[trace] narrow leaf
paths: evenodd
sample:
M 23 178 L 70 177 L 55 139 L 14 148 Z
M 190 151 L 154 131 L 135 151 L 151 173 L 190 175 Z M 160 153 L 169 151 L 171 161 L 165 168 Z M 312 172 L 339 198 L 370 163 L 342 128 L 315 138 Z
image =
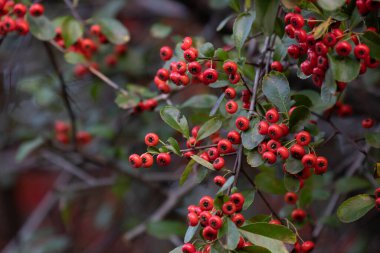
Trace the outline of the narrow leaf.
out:
M 209 120 L 202 125 L 199 130 L 196 139 L 197 141 L 202 140 L 208 137 L 216 132 L 220 129 L 222 125 L 222 121 L 220 119 L 216 118 L 213 118 Z
M 174 129 L 182 133 L 185 138 L 189 138 L 189 129 L 187 120 L 185 116 L 181 114 L 181 113 L 178 109 L 173 106 L 164 106 L 160 111 L 160 115 L 164 122 Z

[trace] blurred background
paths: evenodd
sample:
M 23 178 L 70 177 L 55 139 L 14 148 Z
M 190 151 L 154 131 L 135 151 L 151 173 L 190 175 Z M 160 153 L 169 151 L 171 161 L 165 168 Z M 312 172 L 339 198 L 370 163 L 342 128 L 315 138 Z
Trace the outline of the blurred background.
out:
M 200 196 L 208 194 L 213 196 L 217 189 L 210 178 L 195 187 L 189 184 L 178 191 L 178 181 L 185 166 L 185 162 L 175 159 L 169 168 L 159 168 L 155 166 L 145 171 L 132 170 L 128 163 L 128 154 L 145 152 L 144 137 L 147 132 L 155 132 L 164 139 L 172 136 L 179 140 L 180 136 L 164 125 L 157 112 L 147 112 L 137 115 L 130 115 L 115 103 L 116 93 L 94 76 L 89 75 L 79 78 L 74 75 L 73 66 L 66 63 L 59 52 L 55 52 L 69 89 L 69 96 L 76 115 L 79 129 L 91 133 L 93 141 L 78 153 L 66 150 L 54 141 L 54 122 L 58 120 L 69 121 L 60 93 L 58 78 L 53 69 L 43 44 L 28 34 L 24 37 L 10 35 L 1 41 L 0 55 L 0 247 L 4 252 L 33 253 L 52 252 L 165 253 L 180 245 L 186 229 L 186 206 L 198 202 Z M 112 51 L 111 47 L 102 47 L 96 59 L 102 71 L 119 85 L 137 85 L 156 91 L 152 81 L 156 71 L 162 64 L 159 55 L 159 48 L 164 45 L 174 46 L 184 36 L 196 36 L 211 42 L 218 48 L 231 44 L 232 19 L 219 33 L 215 30 L 223 19 L 232 13 L 228 0 L 194 0 L 190 1 L 160 0 L 80 0 L 77 10 L 85 20 L 99 15 L 117 17 L 129 30 L 131 37 L 126 54 L 119 58 L 117 66 L 108 66 L 105 61 L 106 56 Z M 321 234 L 316 252 L 373 253 L 380 252 L 380 215 L 373 210 L 359 222 L 342 226 L 333 215 L 325 218 L 328 228 Z M 359 138 L 363 133 L 359 126 L 362 119 L 370 116 L 380 122 L 380 106 L 379 71 L 375 70 L 351 84 L 346 91 L 345 102 L 353 106 L 353 115 L 347 118 L 332 117 L 348 135 Z M 349 164 L 357 158 L 355 149 L 338 136 L 318 152 L 326 155 L 331 161 L 332 172 L 313 180 L 314 189 L 311 198 L 316 201 L 310 212 L 315 219 L 320 216 L 332 191 L 332 180 L 343 174 Z M 196 93 L 221 94 L 218 90 L 197 85 L 171 97 L 174 104 L 183 103 Z M 51 19 L 64 15 L 71 15 L 64 1 L 44 1 L 47 16 Z M 210 106 L 202 108 L 187 107 L 183 109 L 193 127 L 207 118 Z M 292 210 L 284 206 L 282 195 L 266 194 L 272 205 L 285 217 Z M 247 213 L 247 217 L 268 212 L 258 197 Z M 290 79 L 291 86 L 298 89 L 312 89 L 313 85 L 291 74 Z M 272 176 L 271 181 L 263 182 L 266 193 L 281 193 L 282 189 L 276 188 L 276 175 Z M 368 183 L 359 179 L 361 186 L 357 192 L 372 191 Z M 318 122 L 318 126 L 328 135 L 333 131 L 326 125 Z M 308 238 L 315 223 L 300 231 Z M 239 182 L 241 189 L 248 189 L 249 185 L 242 178 Z M 378 157 L 377 153 L 372 150 L 373 156 Z M 252 176 L 259 172 L 251 170 Z

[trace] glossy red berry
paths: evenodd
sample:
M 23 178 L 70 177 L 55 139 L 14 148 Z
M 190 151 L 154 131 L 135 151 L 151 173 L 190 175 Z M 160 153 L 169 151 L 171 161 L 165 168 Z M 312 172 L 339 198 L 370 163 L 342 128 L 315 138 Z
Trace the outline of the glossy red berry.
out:
M 302 222 L 306 217 L 306 212 L 302 209 L 296 209 L 292 211 L 291 216 L 294 221 L 298 222 Z
M 271 123 L 275 123 L 279 120 L 280 116 L 277 110 L 278 109 L 273 108 L 269 110 L 268 110 L 265 115 L 267 121 Z
M 241 137 L 239 133 L 239 132 L 232 130 L 234 131 L 230 131 L 227 135 L 227 139 L 233 144 L 240 144 L 241 142 Z
M 199 202 L 199 207 L 200 207 L 202 211 L 208 211 L 212 210 L 212 209 L 214 206 L 214 200 L 209 196 L 205 196 L 201 198 Z
M 208 226 L 204 228 L 202 232 L 202 235 L 205 240 L 211 241 L 216 239 L 217 235 L 217 230 L 216 230 L 209 226 Z
M 290 130 L 289 129 L 289 128 L 286 124 L 282 123 L 278 125 L 281 127 L 283 136 L 287 136 L 288 135 Z
M 94 35 L 99 36 L 101 33 L 101 26 L 99 25 L 95 24 L 91 26 L 90 29 L 90 33 Z
M 267 149 L 272 152 L 275 153 L 276 153 L 277 150 L 280 146 L 281 148 L 281 143 L 277 141 L 272 139 L 273 140 L 269 140 L 267 143 Z
M 196 226 L 198 224 L 199 220 L 198 216 L 195 212 L 191 212 L 187 215 L 188 225 L 191 226 Z
M 298 59 L 300 56 L 300 50 L 299 46 L 295 45 L 290 45 L 287 50 L 288 53 L 290 57 L 294 59 Z
M 157 155 L 156 160 L 156 161 L 159 166 L 165 166 L 169 165 L 171 161 L 171 157 L 169 153 L 161 153 Z
M 372 118 L 368 118 L 361 121 L 363 122 L 361 123 L 363 128 L 368 128 L 366 129 L 373 127 L 375 122 L 374 121 Z
M 189 72 L 193 75 L 199 75 L 201 73 L 202 67 L 200 63 L 196 61 L 195 61 L 188 63 L 188 67 L 187 67 Z
M 303 131 L 299 132 L 296 136 L 296 140 L 297 144 L 301 145 L 302 146 L 306 146 L 310 143 L 311 139 L 311 136 L 309 132 L 305 131 Z
M 341 41 L 336 44 L 335 49 L 336 53 L 340 56 L 348 56 L 350 53 L 352 48 L 350 43 L 346 41 Z
M 31 5 L 29 9 L 29 13 L 33 16 L 36 17 L 40 16 L 44 14 L 44 6 L 38 3 L 35 3 Z
M 240 81 L 241 77 L 240 79 L 240 74 L 238 73 L 233 74 L 229 75 L 229 82 L 232 84 L 236 84 Z
M 223 139 L 218 142 L 217 146 L 219 153 L 223 154 L 228 153 L 232 150 L 232 144 L 229 140 L 225 139 Z
M 192 62 L 196 60 L 198 56 L 198 50 L 194 48 L 190 48 L 186 50 L 185 50 L 183 55 L 185 60 L 188 62 Z
M 277 148 L 276 152 L 278 153 L 276 154 L 280 156 L 282 160 L 284 160 L 288 159 L 290 154 L 289 150 L 285 147 L 282 146 L 282 147 Z
M 298 14 L 295 14 L 291 17 L 290 22 L 294 27 L 296 29 L 301 29 L 304 25 L 304 19 L 302 15 Z
M 369 68 L 376 68 L 378 67 L 380 62 L 377 60 L 368 56 L 368 57 L 364 59 L 365 65 Z
M 235 213 L 236 211 L 236 206 L 232 201 L 228 201 L 226 202 L 222 205 L 222 209 L 223 213 L 227 215 L 231 215 Z
M 375 188 L 377 189 L 374 191 L 375 198 L 380 198 L 380 187 L 379 188 Z
M 380 198 L 377 198 L 375 201 L 375 207 L 379 212 L 380 210 Z
M 272 139 L 273 139 L 277 140 L 283 136 L 283 132 L 281 127 L 279 125 L 275 124 L 268 126 L 268 136 Z
M 327 33 L 323 38 L 323 42 L 326 46 L 330 47 L 334 47 L 337 42 L 337 39 L 335 34 L 331 32 L 329 33 Z
M 242 131 L 245 131 L 249 129 L 249 123 L 250 123 L 248 119 L 244 116 L 240 116 L 235 120 L 235 124 L 238 129 Z
M 259 144 L 258 147 L 258 151 L 261 155 L 262 154 L 266 151 L 267 151 L 267 143 L 265 142 L 263 142 Z
M 328 47 L 322 42 L 317 42 L 315 45 L 315 51 L 317 55 L 323 55 L 323 56 L 327 55 L 328 49 Z
M 232 61 L 228 61 L 223 64 L 223 68 L 224 72 L 228 75 L 234 75 L 237 71 L 238 68 L 236 63 Z
M 285 25 L 286 23 L 287 25 L 291 23 L 291 19 L 294 15 L 294 13 L 290 12 L 286 14 L 284 18 Z
M 234 114 L 238 109 L 238 104 L 233 100 L 229 100 L 226 104 L 225 108 L 226 110 L 229 114 Z
M 312 73 L 312 66 L 309 61 L 306 61 L 302 62 L 300 66 L 302 73 L 303 73 L 307 76 L 311 75 Z
M 273 152 L 269 151 L 267 151 L 263 153 L 262 156 L 263 159 L 270 164 L 274 164 L 276 161 L 276 156 Z
M 55 131 L 58 133 L 68 133 L 70 129 L 70 125 L 63 121 L 56 121 L 54 125 Z
M 232 99 L 234 99 L 236 96 L 236 90 L 234 88 L 230 87 L 228 88 L 223 92 L 225 93 L 227 98 Z
M 241 227 L 244 224 L 245 220 L 244 216 L 242 214 L 238 213 L 236 215 L 235 213 L 232 217 L 232 221 L 236 224 L 237 227 Z
M 224 159 L 223 157 L 219 157 L 215 159 L 213 163 L 213 167 L 214 169 L 219 171 L 220 170 L 224 167 L 225 163 Z
M 361 59 L 365 59 L 369 56 L 370 50 L 368 46 L 364 44 L 358 44 L 360 45 L 356 45 L 354 49 L 354 54 L 356 58 Z
M 290 152 L 294 158 L 299 159 L 303 159 L 301 158 L 305 155 L 305 151 L 304 147 L 298 144 L 294 144 L 290 149 Z
M 89 133 L 85 131 L 79 131 L 76 136 L 76 139 L 79 145 L 86 145 L 90 143 L 92 139 L 92 135 Z
M 307 34 L 305 30 L 299 29 L 301 30 L 296 30 L 295 33 L 295 39 L 300 43 L 306 42 L 307 40 Z
M 269 224 L 279 225 L 283 225 L 280 223 L 282 222 L 276 219 L 273 219 L 269 221 Z
M 218 216 L 217 215 L 213 215 L 213 216 L 209 218 L 209 226 L 216 230 L 218 230 L 222 227 L 223 223 L 222 219 Z
M 307 253 L 311 252 L 314 248 L 315 247 L 314 242 L 310 241 L 307 241 L 303 242 L 301 246 L 302 252 Z
M 145 137 L 145 144 L 148 146 L 156 146 L 159 142 L 159 138 L 157 134 L 153 133 L 148 133 Z
M 287 192 L 284 197 L 285 202 L 288 204 L 295 205 L 298 199 L 298 198 L 297 194 L 293 192 Z
M 283 64 L 282 66 L 281 62 L 277 61 L 273 61 L 275 62 L 272 62 L 271 66 L 271 70 L 281 72 L 283 72 Z
M 245 200 L 244 196 L 240 193 L 233 193 L 230 197 L 230 201 L 231 201 L 238 207 L 242 207 L 245 201 Z
M 220 176 L 215 176 L 213 180 L 216 185 L 220 187 L 224 185 L 226 181 L 226 179 L 224 177 Z
M 317 157 L 313 154 L 307 154 L 303 156 L 301 161 L 304 167 L 307 168 L 311 168 L 315 166 L 317 162 Z
M 208 84 L 216 82 L 218 78 L 218 73 L 215 69 L 209 68 L 207 69 L 203 72 L 203 80 L 205 84 Z
M 194 245 L 190 243 L 187 243 L 183 245 L 182 248 L 182 253 L 196 253 L 196 249 Z
M 193 41 L 191 37 L 185 37 L 183 40 L 182 45 L 181 43 L 181 48 L 182 50 L 186 50 L 190 48 L 192 45 Z
M 319 156 L 318 158 L 317 156 L 317 161 L 315 167 L 315 174 L 322 174 L 326 172 L 328 167 L 328 161 L 325 157 L 321 156 Z
M 167 61 L 171 59 L 173 55 L 173 52 L 171 48 L 167 46 L 163 46 L 160 50 L 160 56 L 162 60 Z
M 160 68 L 157 72 L 156 75 L 159 79 L 163 81 L 167 81 L 169 78 L 170 73 L 169 70 L 168 70 L 164 68 Z
M 142 165 L 142 161 L 141 157 L 137 154 L 133 154 L 129 156 L 129 161 L 132 167 L 137 168 L 141 167 Z
M 261 135 L 265 135 L 269 133 L 268 132 L 269 124 L 265 121 L 260 121 L 258 125 L 258 131 Z
M 16 4 L 13 8 L 13 11 L 16 16 L 19 17 L 24 17 L 27 11 L 27 7 L 23 4 L 21 3 Z
M 285 26 L 285 33 L 286 33 L 288 37 L 293 39 L 295 36 L 295 34 L 296 30 L 292 24 L 289 24 Z
M 154 160 L 152 155 L 148 153 L 146 153 L 140 156 L 142 161 L 142 167 L 145 168 L 150 168 L 153 164 L 153 160 Z

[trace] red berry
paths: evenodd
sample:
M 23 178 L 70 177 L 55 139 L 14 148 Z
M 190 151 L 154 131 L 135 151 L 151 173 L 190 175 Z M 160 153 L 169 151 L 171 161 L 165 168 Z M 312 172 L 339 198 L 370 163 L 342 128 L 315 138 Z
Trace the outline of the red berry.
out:
M 380 198 L 380 188 L 376 188 L 375 193 L 374 191 L 375 198 Z
M 226 107 L 226 111 L 230 114 L 234 114 L 238 109 L 238 104 L 233 100 L 229 100 L 226 104 L 225 109 Z
M 262 158 L 267 162 L 270 164 L 274 164 L 276 161 L 276 156 L 273 152 L 269 151 L 267 151 L 263 153 Z
M 217 231 L 211 227 L 209 226 L 208 226 L 204 228 L 202 232 L 202 235 L 205 240 L 211 241 L 216 239 L 217 235 Z
M 196 253 L 196 249 L 194 245 L 190 243 L 187 243 L 183 245 L 182 248 L 182 252 L 185 253 Z
M 222 209 L 223 213 L 227 215 L 231 215 L 236 212 L 236 206 L 232 201 L 228 201 L 226 202 L 222 205 Z
M 268 132 L 269 124 L 265 121 L 260 121 L 258 125 L 258 131 L 261 135 L 265 135 L 269 133 Z
M 310 142 L 311 140 L 311 136 L 309 132 L 305 131 L 303 131 L 299 132 L 296 136 L 296 141 L 299 145 L 303 146 L 307 146 Z
M 226 181 L 227 180 L 223 177 L 221 176 L 217 176 L 213 178 L 215 179 L 213 180 L 216 185 L 220 187 L 224 185 Z
M 315 166 L 317 162 L 317 157 L 313 154 L 307 154 L 303 156 L 301 161 L 304 167 L 307 168 L 311 168 Z
M 268 136 L 272 139 L 273 139 L 277 140 L 283 136 L 283 132 L 281 127 L 279 125 L 275 124 L 268 126 Z
M 324 56 L 318 56 L 317 61 L 317 67 L 322 70 L 323 75 L 324 75 L 324 71 L 328 68 L 329 62 L 328 64 L 328 59 Z
M 323 56 L 327 55 L 328 49 L 328 47 L 322 42 L 317 42 L 315 45 L 315 50 L 318 56 L 319 55 L 323 55 Z
M 171 59 L 173 55 L 173 52 L 171 48 L 167 46 L 163 46 L 160 50 L 160 56 L 162 60 L 167 61 Z
M 63 144 L 67 144 L 71 141 L 69 141 L 69 137 L 67 133 L 56 133 L 56 136 L 55 137 L 57 141 Z
M 206 211 L 202 211 L 201 207 L 200 209 L 201 211 L 199 215 L 200 222 L 202 226 L 208 226 L 209 222 L 209 218 L 212 216 L 210 212 Z
M 94 35 L 99 36 L 101 33 L 101 26 L 99 25 L 95 24 L 91 26 L 90 29 L 90 33 Z
M 207 152 L 208 156 L 211 161 L 213 161 L 219 157 L 219 152 L 217 148 L 216 147 L 212 147 L 208 149 Z
M 218 77 L 218 73 L 215 69 L 210 68 L 206 69 L 203 73 L 203 75 L 204 83 L 207 84 L 213 83 L 217 81 Z
M 223 223 L 222 219 L 219 216 L 215 215 L 213 216 L 211 216 L 209 220 L 209 226 L 212 227 L 212 228 L 217 230 L 221 228 Z
M 182 50 L 186 50 L 190 48 L 192 46 L 192 42 L 193 42 L 191 37 L 185 37 L 183 40 L 182 45 L 181 43 L 181 48 Z
M 68 133 L 70 129 L 70 125 L 65 122 L 61 121 L 56 121 L 54 127 L 56 132 L 59 133 Z
M 156 160 L 157 164 L 160 166 L 166 166 L 170 164 L 171 160 L 170 154 L 168 153 L 161 153 L 157 155 Z
M 306 241 L 304 242 L 303 242 L 301 246 L 302 252 L 307 253 L 311 252 L 314 248 L 315 244 L 314 246 L 314 242 L 310 241 Z
M 218 157 L 218 159 L 217 157 L 213 163 L 213 167 L 214 169 L 219 171 L 220 170 L 224 167 L 225 163 L 224 158 L 222 157 Z
M 341 56 L 348 56 L 350 53 L 352 48 L 350 43 L 346 41 L 340 41 L 340 43 L 339 41 L 335 47 L 335 50 L 338 55 Z
M 281 72 L 283 72 L 283 67 L 281 63 L 282 62 L 277 61 L 273 61 L 275 62 L 272 62 L 271 66 L 271 70 Z
M 15 5 L 13 9 L 14 14 L 18 17 L 24 17 L 27 11 L 27 7 L 23 4 L 21 3 L 19 3 Z
M 244 224 L 245 220 L 244 216 L 242 214 L 238 213 L 239 214 L 234 214 L 232 217 L 232 221 L 235 223 L 237 227 L 241 227 Z
M 294 59 L 298 59 L 300 56 L 300 50 L 299 46 L 295 45 L 290 45 L 287 50 L 288 53 L 290 57 Z
M 232 144 L 229 140 L 225 139 L 223 139 L 218 142 L 217 146 L 219 153 L 223 154 L 228 153 L 232 150 Z
M 229 82 L 232 84 L 237 84 L 240 80 L 240 74 L 238 73 L 233 74 L 229 75 Z
M 147 153 L 144 154 L 140 156 L 142 161 L 142 167 L 145 168 L 150 168 L 153 164 L 153 156 L 151 154 Z
M 370 57 L 369 55 L 368 57 L 364 59 L 365 65 L 369 68 L 377 68 L 379 64 L 379 61 L 375 59 Z
M 159 138 L 157 134 L 153 133 L 148 133 L 145 137 L 145 144 L 148 146 L 156 146 L 159 142 Z
M 321 156 L 320 156 L 318 157 L 317 158 L 317 159 L 315 167 L 315 174 L 322 174 L 326 172 L 328 167 L 328 161 L 325 157 Z
M 200 63 L 196 61 L 195 61 L 188 63 L 188 71 L 193 75 L 199 75 L 201 72 L 202 68 Z
M 269 224 L 279 225 L 283 225 L 280 223 L 282 222 L 276 219 L 273 219 L 269 221 Z
M 169 78 L 170 73 L 169 70 L 168 70 L 164 68 L 160 68 L 157 72 L 156 75 L 159 79 L 163 81 L 167 81 Z
M 242 207 L 245 201 L 245 200 L 244 196 L 240 193 L 235 193 L 230 196 L 230 201 L 232 201 L 236 206 L 237 207 Z
M 236 90 L 234 88 L 230 87 L 228 88 L 223 92 L 225 93 L 227 98 L 232 99 L 234 99 L 236 96 Z
M 227 135 L 227 139 L 233 144 L 240 144 L 241 142 L 241 137 L 239 133 L 238 132 L 233 130 L 234 131 L 230 131 Z
M 249 122 L 248 118 L 247 118 L 244 116 L 240 116 L 235 120 L 235 124 L 238 129 L 242 131 L 245 131 L 249 129 Z
M 295 205 L 298 199 L 298 198 L 297 194 L 293 192 L 287 192 L 284 197 L 285 202 L 288 204 Z
M 294 14 L 291 18 L 290 21 L 292 25 L 293 25 L 295 29 L 301 29 L 304 25 L 304 17 L 303 19 L 302 15 L 298 14 Z
M 224 72 L 228 75 L 234 75 L 237 71 L 237 64 L 235 62 L 231 61 L 228 61 L 223 64 L 223 68 Z
M 285 26 L 285 33 L 286 33 L 288 37 L 293 39 L 295 36 L 296 29 L 295 29 L 293 25 L 289 24 Z
M 280 116 L 278 112 L 275 108 L 271 108 L 273 109 L 268 110 L 265 115 L 267 121 L 271 123 L 276 123 L 279 119 Z
M 282 160 L 284 160 L 288 159 L 290 153 L 288 149 L 287 148 L 282 146 L 283 147 L 279 147 L 276 152 L 278 153 L 276 154 L 280 156 Z
M 356 58 L 361 59 L 366 59 L 369 55 L 370 50 L 368 46 L 364 44 L 358 44 L 360 45 L 356 45 L 354 49 L 354 53 Z
M 214 200 L 209 196 L 205 196 L 201 198 L 199 202 L 199 207 L 200 207 L 202 211 L 208 211 L 212 210 L 212 209 L 214 205 Z
M 192 62 L 196 60 L 198 56 L 198 50 L 194 48 L 190 48 L 184 51 L 184 57 L 187 62 Z
M 377 198 L 375 201 L 375 206 L 378 211 L 380 211 L 380 198 Z
M 312 73 L 312 67 L 309 61 L 305 61 L 301 63 L 300 67 L 302 72 L 307 76 L 311 75 Z
M 304 147 L 298 144 L 294 144 L 290 149 L 290 152 L 294 158 L 299 159 L 303 159 L 301 158 L 305 155 L 305 151 Z
M 290 12 L 286 14 L 284 18 L 285 24 L 287 24 L 287 25 L 291 23 L 291 19 L 294 15 L 294 13 Z
M 297 222 L 301 222 L 305 219 L 306 215 L 306 212 L 304 210 L 300 209 L 296 209 L 292 211 L 291 216 L 293 220 Z
M 266 150 L 267 152 L 267 144 L 264 142 L 263 142 L 259 144 L 258 148 L 258 152 L 261 154 L 263 154 Z
M 334 33 L 328 33 L 324 36 L 323 41 L 323 42 L 326 46 L 330 47 L 334 47 L 337 42 L 337 39 Z
M 141 157 L 137 154 L 133 154 L 129 156 L 129 161 L 132 167 L 137 168 L 141 167 L 142 165 L 142 161 Z
M 281 143 L 275 140 L 269 140 L 267 143 L 267 149 L 272 152 L 275 153 L 276 153 L 277 150 L 280 146 L 281 148 Z
M 38 3 L 35 3 L 30 6 L 29 11 L 32 16 L 37 17 L 43 15 L 44 11 L 44 9 L 43 5 L 42 5 Z
M 20 35 L 25 35 L 29 32 L 30 28 L 29 30 L 29 25 L 26 21 L 22 19 L 18 19 L 17 21 L 16 19 L 16 29 Z
M 85 131 L 79 131 L 78 133 L 77 131 L 76 139 L 79 145 L 85 145 L 91 142 L 92 138 L 91 134 Z
M 308 25 L 312 30 L 318 23 L 314 17 L 310 17 L 307 22 Z
M 362 120 L 362 127 L 365 128 L 369 128 L 373 127 L 374 123 L 375 123 L 373 119 L 372 118 L 369 118 Z
M 289 128 L 286 124 L 282 123 L 279 125 L 281 127 L 283 134 L 283 136 L 287 136 L 289 133 Z
M 301 30 L 296 30 L 295 33 L 295 39 L 300 43 L 306 42 L 307 40 L 307 34 L 305 30 L 299 29 Z

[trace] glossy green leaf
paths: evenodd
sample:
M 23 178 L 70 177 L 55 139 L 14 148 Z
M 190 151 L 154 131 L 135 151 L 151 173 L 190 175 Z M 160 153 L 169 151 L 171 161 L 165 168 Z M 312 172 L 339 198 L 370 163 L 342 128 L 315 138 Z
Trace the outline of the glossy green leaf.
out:
M 74 52 L 69 52 L 64 54 L 65 61 L 71 64 L 85 64 L 87 62 L 83 54 L 81 54 Z
M 347 177 L 341 178 L 336 182 L 335 187 L 336 192 L 341 193 L 349 193 L 349 192 L 361 189 L 365 189 L 370 187 L 370 183 L 366 180 L 362 178 L 355 176 L 351 176 L 353 177 Z
M 169 253 L 183 253 L 182 248 L 183 245 L 179 246 L 176 248 L 170 251 Z
M 255 5 L 256 15 L 254 26 L 262 30 L 266 35 L 270 35 L 274 30 L 274 29 L 276 18 L 279 2 L 278 0 L 268 0 L 264 1 L 255 1 Z
M 225 191 L 233 184 L 235 177 L 236 176 L 230 176 L 226 181 L 222 187 L 218 190 L 217 195 L 219 195 L 223 193 Z
M 179 184 L 182 186 L 186 181 L 193 170 L 193 167 L 195 163 L 195 160 L 190 160 L 184 170 L 180 178 Z
M 227 249 L 232 250 L 236 249 L 240 239 L 240 234 L 238 229 L 234 222 L 231 219 L 227 218 L 227 229 L 226 233 L 227 237 Z
M 17 151 L 15 159 L 17 162 L 21 162 L 23 160 L 32 152 L 44 144 L 44 140 L 42 137 L 38 137 L 34 139 L 23 143 L 20 146 Z
M 171 145 L 167 145 L 167 148 L 177 155 L 180 156 L 183 154 L 180 152 L 180 148 L 178 143 L 177 140 L 172 137 L 168 137 L 170 138 L 166 141 Z
M 297 94 L 292 95 L 291 98 L 295 103 L 294 102 L 293 106 L 304 106 L 308 108 L 312 107 L 312 102 L 306 95 L 300 94 L 297 93 Z
M 83 36 L 84 30 L 83 25 L 78 21 L 72 17 L 68 16 L 63 20 L 61 30 L 62 28 L 62 36 L 66 47 L 69 47 L 75 43 Z
M 197 135 L 196 139 L 197 141 L 202 140 L 208 137 L 218 131 L 222 126 L 222 122 L 220 119 L 216 118 L 211 118 L 211 119 L 204 123 L 200 128 Z
M 161 239 L 166 239 L 173 235 L 178 235 L 183 236 L 185 233 L 186 227 L 183 222 L 165 220 L 167 221 L 156 221 L 148 222 L 147 225 L 147 231 L 149 234 Z
M 337 215 L 340 221 L 344 223 L 349 223 L 357 220 L 361 218 L 375 206 L 375 199 L 367 194 L 360 194 L 362 195 L 357 195 L 346 200 L 340 205 L 337 211 Z
M 228 16 L 222 20 L 219 24 L 216 29 L 216 31 L 221 31 L 231 19 L 235 17 L 236 16 L 232 14 Z
M 295 108 L 292 113 L 289 120 L 289 127 L 291 132 L 299 131 L 309 120 L 311 115 L 310 110 L 306 107 L 303 106 L 299 106 Z
M 97 20 L 99 25 L 101 26 L 102 32 L 111 43 L 116 44 L 123 44 L 129 42 L 130 38 L 129 32 L 127 28 L 119 21 L 115 19 L 111 18 L 101 18 Z
M 255 198 L 255 196 L 256 190 L 254 189 L 250 189 L 252 190 L 245 190 L 241 191 L 241 193 L 244 197 L 245 200 L 243 206 L 243 210 L 245 210 L 249 208 L 253 202 Z
M 284 243 L 278 240 L 273 239 L 263 236 L 249 232 L 244 230 L 240 230 L 241 234 L 256 246 L 260 246 L 269 250 L 273 253 L 289 253 L 289 252 L 286 248 Z
M 281 225 L 271 224 L 263 222 L 259 222 L 257 223 L 251 224 L 241 227 L 240 230 L 243 230 L 251 233 L 256 234 L 274 239 L 279 240 L 286 243 L 292 244 L 296 242 L 296 236 L 294 232 L 288 228 L 284 226 Z
M 300 160 L 298 160 L 292 157 L 289 157 L 286 161 L 285 166 L 286 164 L 286 171 L 290 173 L 291 174 L 296 174 L 300 172 L 304 169 L 304 167 Z
M 365 43 L 370 49 L 370 53 L 371 57 L 376 58 L 374 59 L 380 60 L 380 35 L 377 33 L 370 31 L 366 31 L 363 36 L 361 36 L 362 43 Z
M 202 94 L 201 95 L 197 95 L 193 96 L 189 99 L 183 103 L 182 108 L 188 107 L 197 108 L 210 108 L 216 103 L 217 99 L 216 95 Z
M 237 251 L 240 253 L 271 253 L 271 251 L 263 247 L 257 246 L 256 245 L 252 246 L 245 247 L 242 249 Z
M 264 164 L 264 160 L 262 159 L 262 155 L 260 154 L 256 151 L 251 151 L 246 153 L 247 158 L 247 162 L 250 166 L 255 168 L 256 167 L 260 166 L 260 165 Z
M 284 177 L 284 185 L 287 191 L 290 192 L 298 192 L 298 191 L 300 188 L 300 181 L 298 179 L 291 175 L 285 174 Z
M 200 226 L 199 222 L 197 226 L 189 226 L 186 232 L 184 239 L 184 243 L 186 243 L 190 242 L 195 235 L 199 228 L 199 224 Z
M 365 138 L 368 145 L 375 148 L 380 148 L 380 132 L 369 132 L 365 134 Z
M 259 119 L 255 119 L 250 122 L 251 126 L 249 129 L 249 130 L 242 132 L 241 136 L 242 140 L 242 143 L 243 147 L 249 150 L 251 150 L 258 146 L 264 139 L 266 137 L 263 135 L 259 134 L 258 129 L 258 125 Z
M 284 75 L 284 74 L 277 72 L 272 71 L 263 78 L 262 85 L 263 93 L 271 103 L 275 105 L 281 112 L 287 112 L 290 107 L 290 87 L 288 81 Z
M 183 134 L 184 138 L 189 138 L 189 129 L 187 120 L 185 116 L 181 114 L 181 113 L 176 107 L 172 106 L 164 106 L 160 111 L 160 115 L 163 121 L 171 127 L 176 130 Z
M 230 85 L 230 82 L 226 80 L 219 80 L 209 85 L 209 87 L 214 88 L 222 88 Z
M 324 9 L 325 10 L 329 11 L 333 11 L 341 7 L 345 4 L 346 1 L 344 0 L 318 0 L 318 5 Z
M 336 101 L 336 95 L 337 87 L 336 82 L 334 78 L 331 70 L 330 69 L 326 72 L 325 76 L 325 80 L 322 85 L 321 90 L 321 100 L 326 103 L 332 103 L 332 101 Z
M 360 62 L 350 57 L 341 57 L 334 55 L 332 55 L 328 54 L 328 56 L 330 68 L 332 72 L 333 78 L 338 81 L 345 82 L 349 82 L 353 80 L 358 77 L 360 69 Z
M 206 57 L 212 57 L 214 56 L 214 52 L 215 50 L 213 44 L 209 43 L 211 42 L 207 42 L 205 43 L 201 46 L 199 50 L 201 54 L 202 55 Z
M 209 162 L 203 159 L 200 156 L 194 155 L 190 157 L 197 162 L 199 164 L 211 170 L 214 170 L 213 165 Z
M 31 34 L 37 38 L 38 39 L 43 41 L 47 41 L 52 39 L 56 36 L 55 28 L 53 24 L 46 16 L 34 17 L 27 13 L 26 17 L 26 21 L 28 22 Z
M 233 37 L 235 44 L 236 47 L 240 55 L 241 50 L 244 45 L 244 44 L 250 33 L 255 17 L 255 13 L 253 12 L 244 12 L 246 13 L 241 13 L 236 19 L 233 28 Z
M 254 181 L 257 188 L 265 192 L 275 194 L 282 194 L 286 193 L 286 190 L 284 186 L 282 181 L 278 179 L 274 173 L 275 172 L 262 172 L 258 174 L 257 174 Z

